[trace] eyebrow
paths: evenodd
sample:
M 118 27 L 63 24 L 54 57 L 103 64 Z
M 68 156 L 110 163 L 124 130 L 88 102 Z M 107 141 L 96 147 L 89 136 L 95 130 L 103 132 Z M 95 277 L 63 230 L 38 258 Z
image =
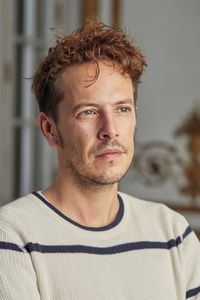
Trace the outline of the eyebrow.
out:
M 86 103 L 82 103 L 78 105 L 75 106 L 72 110 L 73 114 L 74 113 L 80 109 L 84 107 L 99 107 L 100 105 L 96 103 L 91 103 L 93 102 L 89 103 L 88 102 Z M 122 104 L 129 104 L 133 105 L 134 103 L 135 102 L 131 99 L 123 99 L 125 100 L 120 100 L 112 105 L 114 106 Z

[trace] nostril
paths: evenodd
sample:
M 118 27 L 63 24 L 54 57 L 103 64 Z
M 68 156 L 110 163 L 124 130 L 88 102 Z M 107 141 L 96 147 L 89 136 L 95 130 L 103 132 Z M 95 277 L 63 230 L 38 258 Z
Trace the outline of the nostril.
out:
M 103 134 L 103 139 L 110 139 L 111 137 L 107 134 Z

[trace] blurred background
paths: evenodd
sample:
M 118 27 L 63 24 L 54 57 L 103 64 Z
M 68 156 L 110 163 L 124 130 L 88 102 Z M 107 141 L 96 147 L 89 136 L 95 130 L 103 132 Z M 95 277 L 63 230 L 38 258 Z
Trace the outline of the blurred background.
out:
M 137 99 L 138 110 L 137 115 L 137 128 L 135 140 L 135 157 L 127 174 L 120 184 L 120 190 L 144 199 L 163 202 L 185 215 L 196 231 L 200 231 L 200 58 L 200 0 L 195 0 L 53 0 L 0 0 L 0 156 L 0 206 L 30 191 L 44 189 L 51 182 L 56 175 L 57 168 L 56 153 L 48 147 L 39 130 L 37 121 L 38 111 L 34 97 L 31 92 L 31 78 L 37 67 L 39 61 L 46 53 L 48 48 L 56 42 L 50 28 L 61 28 L 67 35 L 90 18 L 96 17 L 108 25 L 119 26 L 126 30 L 143 52 L 146 57 L 148 67 L 143 76 Z

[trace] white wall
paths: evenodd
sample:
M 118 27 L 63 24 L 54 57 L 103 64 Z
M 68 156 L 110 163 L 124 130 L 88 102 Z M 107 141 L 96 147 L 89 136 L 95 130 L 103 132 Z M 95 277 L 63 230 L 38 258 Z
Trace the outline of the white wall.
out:
M 143 79 L 144 84 L 142 85 L 139 97 L 140 112 L 138 123 L 138 139 L 145 141 L 152 138 L 157 139 L 163 138 L 168 139 L 172 138 L 172 132 L 181 118 L 189 111 L 192 105 L 197 99 L 200 101 L 200 61 L 199 57 L 200 51 L 200 0 L 148 0 L 123 0 L 122 24 L 129 28 L 138 45 L 142 48 L 147 60 L 148 66 L 146 73 Z

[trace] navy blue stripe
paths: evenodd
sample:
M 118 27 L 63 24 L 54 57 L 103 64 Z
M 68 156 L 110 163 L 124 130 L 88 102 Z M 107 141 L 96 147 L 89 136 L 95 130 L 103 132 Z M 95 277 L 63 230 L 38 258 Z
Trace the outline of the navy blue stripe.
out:
M 43 245 L 36 243 L 31 242 L 26 244 L 23 248 L 29 253 L 33 252 L 48 253 L 84 253 L 104 255 L 113 254 L 137 250 L 154 249 L 165 249 L 169 250 L 174 247 L 178 247 L 181 242 L 181 238 L 179 235 L 176 239 L 172 239 L 167 242 L 159 242 L 145 241 L 128 243 L 117 245 L 110 247 L 94 247 L 82 245 Z M 23 252 L 23 251 L 18 245 L 11 243 L 4 242 L 0 242 L 0 249 L 7 249 L 16 251 Z
M 181 243 L 181 239 L 179 236 L 177 239 L 173 239 L 167 242 L 155 242 L 147 241 L 128 243 L 114 246 L 110 247 L 95 247 L 80 245 L 43 245 L 36 243 L 29 243 L 23 248 L 25 248 L 27 252 L 32 253 L 30 252 L 51 253 L 84 253 L 102 255 L 107 255 L 114 254 L 131 251 L 137 250 L 152 249 L 168 249 L 168 250 L 174 247 L 176 247 Z
M 192 289 L 188 290 L 186 294 L 186 299 L 194 296 L 198 294 L 199 292 L 200 294 L 200 285 L 199 287 Z
M 123 201 L 119 194 L 117 195 L 119 200 L 119 212 L 116 219 L 110 224 L 102 227 L 92 227 L 84 226 L 76 222 L 69 218 L 61 212 L 50 203 L 43 197 L 38 193 L 35 191 L 31 193 L 41 200 L 50 208 L 59 215 L 66 220 L 74 225 L 79 227 L 85 230 L 94 231 L 103 231 L 108 230 L 114 227 L 119 224 L 123 217 L 124 213 L 124 206 Z
M 23 252 L 23 250 L 17 245 L 13 243 L 11 243 L 0 241 L 0 249 L 11 250 L 19 252 Z
M 189 235 L 192 231 L 192 228 L 189 226 L 188 226 L 185 231 L 183 235 L 182 236 L 184 240 L 188 234 Z

